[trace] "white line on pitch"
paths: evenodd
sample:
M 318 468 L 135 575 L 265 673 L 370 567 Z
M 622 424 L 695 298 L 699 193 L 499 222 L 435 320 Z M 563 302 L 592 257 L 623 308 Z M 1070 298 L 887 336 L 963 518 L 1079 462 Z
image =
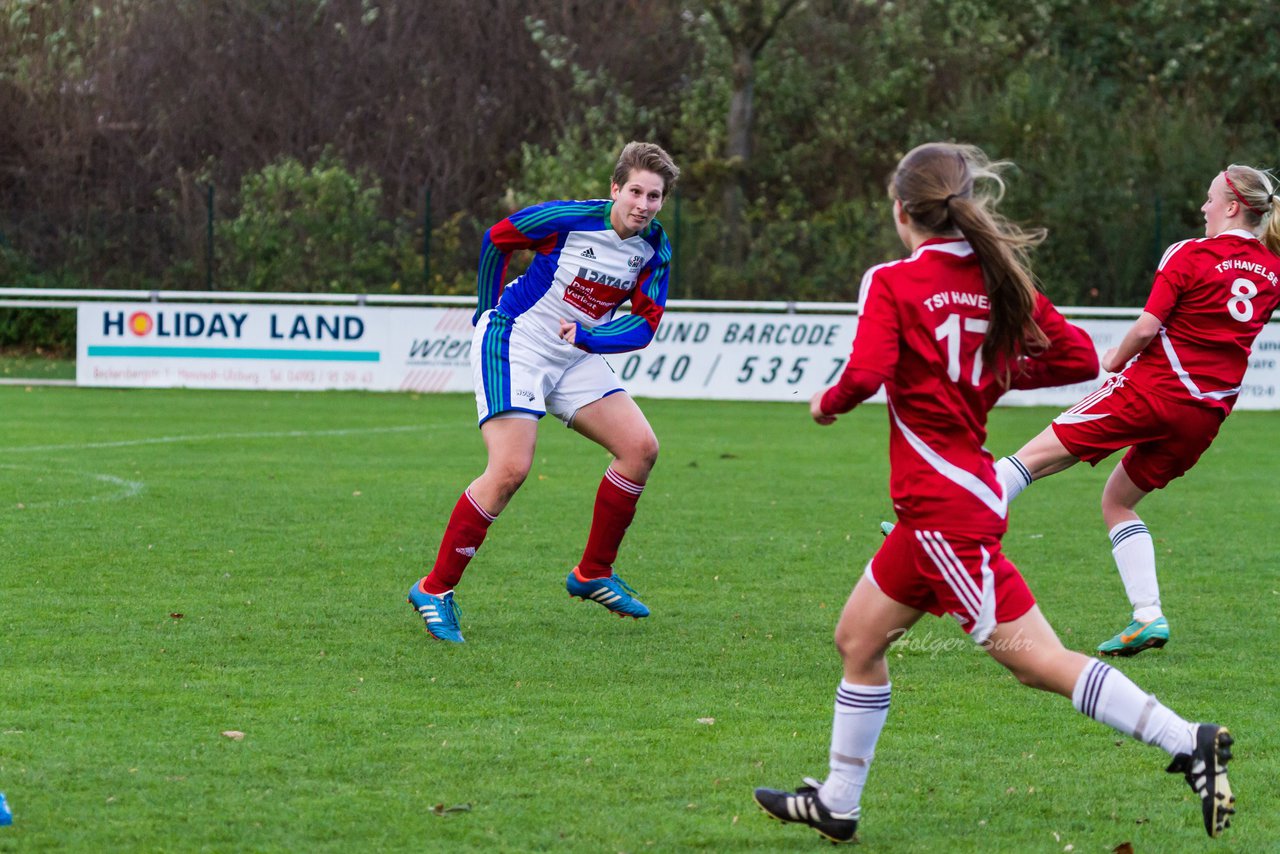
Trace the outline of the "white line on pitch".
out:
M 132 498 L 142 493 L 146 486 L 145 482 L 125 479 L 113 475 L 88 472 L 73 472 L 66 473 L 73 477 L 83 478 L 117 487 L 118 491 L 104 495 L 95 495 L 34 502 L 20 502 L 15 506 L 0 508 L 5 509 L 30 510 L 65 506 L 102 501 L 114 501 Z M 16 470 L 20 468 L 25 469 L 36 470 L 36 466 L 26 465 L 0 464 L 0 469 Z
M 414 425 L 391 427 L 338 429 L 333 430 L 224 433 L 153 437 L 144 439 L 52 445 L 0 447 L 0 453 L 15 453 L 61 451 L 71 451 L 219 440 L 290 438 L 341 436 L 376 433 L 391 433 L 415 431 L 427 429 L 427 425 Z

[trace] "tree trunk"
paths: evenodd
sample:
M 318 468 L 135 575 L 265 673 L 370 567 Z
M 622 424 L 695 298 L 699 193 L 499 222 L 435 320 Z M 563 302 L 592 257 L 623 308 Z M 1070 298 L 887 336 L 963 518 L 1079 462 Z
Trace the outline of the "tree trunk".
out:
M 723 241 L 721 262 L 733 270 L 739 267 L 744 256 L 745 232 L 744 218 L 745 198 L 745 183 L 751 156 L 751 136 L 753 120 L 754 76 L 754 54 L 748 45 L 735 45 L 732 72 L 732 91 L 727 126 L 727 161 L 728 173 L 723 193 L 722 210 Z
M 749 237 L 745 226 L 746 184 L 750 170 L 753 118 L 755 62 L 783 19 L 797 6 L 800 0 L 716 0 L 706 7 L 732 52 L 731 84 L 732 90 L 727 122 L 726 161 L 727 172 L 723 192 L 721 262 L 731 270 L 740 269 L 749 249 Z

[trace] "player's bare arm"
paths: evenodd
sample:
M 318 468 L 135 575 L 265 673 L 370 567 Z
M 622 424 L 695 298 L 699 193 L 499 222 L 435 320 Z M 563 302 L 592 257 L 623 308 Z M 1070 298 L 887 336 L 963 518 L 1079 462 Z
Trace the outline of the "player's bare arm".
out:
M 1156 316 L 1143 311 L 1117 347 L 1111 348 L 1105 352 L 1101 361 L 1101 366 L 1106 372 L 1115 373 L 1124 368 L 1127 363 L 1150 343 L 1159 332 L 1162 322 Z

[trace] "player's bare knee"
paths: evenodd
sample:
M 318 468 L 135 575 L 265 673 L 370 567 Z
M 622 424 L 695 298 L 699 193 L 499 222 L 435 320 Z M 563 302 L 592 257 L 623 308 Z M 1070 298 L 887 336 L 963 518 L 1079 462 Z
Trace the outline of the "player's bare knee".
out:
M 489 468 L 486 472 L 490 479 L 492 485 L 501 495 L 504 502 L 510 499 L 521 486 L 525 480 L 529 471 L 528 467 L 517 465 L 497 465 Z
M 645 438 L 638 440 L 622 450 L 618 458 L 629 471 L 647 476 L 657 462 L 659 448 L 657 438 L 651 433 Z
M 1039 690 L 1047 690 L 1047 685 L 1037 671 L 1022 669 L 1012 669 L 1012 673 L 1018 680 L 1024 686 Z
M 1033 689 L 1062 694 L 1064 684 L 1060 674 L 1061 662 L 1055 658 L 1038 658 L 1032 661 L 1020 662 L 1016 665 L 1004 664 L 1021 684 Z M 1066 684 L 1066 695 L 1070 697 L 1070 689 L 1072 682 Z
M 883 656 L 882 650 L 866 643 L 853 632 L 841 632 L 838 627 L 834 637 L 835 646 L 842 660 L 847 668 L 851 667 L 860 670 L 872 669 Z
M 647 470 L 651 470 L 656 464 L 659 454 L 659 444 L 655 435 L 650 433 L 646 441 L 642 443 L 638 450 L 640 462 Z

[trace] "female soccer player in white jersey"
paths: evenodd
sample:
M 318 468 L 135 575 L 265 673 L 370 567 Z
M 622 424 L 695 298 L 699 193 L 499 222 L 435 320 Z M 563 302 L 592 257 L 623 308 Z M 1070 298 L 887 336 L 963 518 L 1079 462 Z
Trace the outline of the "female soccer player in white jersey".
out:
M 860 818 L 860 797 L 891 700 L 887 647 L 926 613 L 951 615 L 988 653 L 1026 685 L 1066 696 L 1081 713 L 1167 751 L 1202 801 L 1205 829 L 1214 836 L 1224 827 L 1234 804 L 1225 775 L 1231 737 L 1223 726 L 1188 723 L 1104 662 L 1065 649 L 1040 611 L 1019 572 L 1000 550 L 1008 506 L 991 457 L 983 448 L 987 413 L 1005 390 L 1076 382 L 1097 376 L 1098 361 L 1088 335 L 1068 323 L 1035 287 L 1024 254 L 1044 234 L 1024 232 L 995 213 L 995 197 L 976 192 L 975 182 L 989 179 L 1000 190 L 999 168 L 974 147 L 936 143 L 918 147 L 902 158 L 890 181 L 895 224 L 910 257 L 871 268 L 862 279 L 860 316 L 850 359 L 838 383 L 811 400 L 811 417 L 826 425 L 885 385 L 890 425 L 891 494 L 899 520 L 855 586 L 836 627 L 835 641 L 843 661 L 843 679 L 837 687 L 828 774 L 824 783 L 811 780 L 794 792 L 757 788 L 754 799 L 772 818 L 809 825 L 834 842 L 852 841 Z
M 483 238 L 478 277 L 478 304 L 471 356 L 480 428 L 488 455 L 487 467 L 462 493 L 448 521 L 433 569 L 411 587 L 408 598 L 434 639 L 463 643 L 453 591 L 493 522 L 523 482 L 533 463 L 538 420 L 549 412 L 614 455 L 596 494 L 593 519 L 584 553 L 565 581 L 570 595 L 596 601 L 619 616 L 646 617 L 650 613 L 611 567 L 658 453 L 658 443 L 650 424 L 600 355 L 644 348 L 653 338 L 665 306 L 671 245 L 655 218 L 680 173 L 668 154 L 657 145 L 634 141 L 623 148 L 612 176 L 609 200 L 547 202 L 519 211 L 491 227 Z M 526 272 L 503 287 L 508 258 L 517 249 L 536 253 Z M 614 318 L 619 305 L 630 300 L 630 315 Z
M 1061 471 L 1084 459 L 1093 466 L 1119 449 L 1129 449 L 1112 472 L 1101 494 L 1101 512 L 1113 546 L 1113 555 L 1132 608 L 1132 621 L 1125 629 L 1096 648 L 1100 655 L 1132 656 L 1145 649 L 1163 647 L 1169 638 L 1169 624 L 1161 609 L 1153 539 L 1134 508 L 1148 494 L 1189 471 L 1212 442 L 1238 398 L 1252 345 L 1280 300 L 1280 220 L 1274 182 L 1266 172 L 1247 166 L 1231 165 L 1212 179 L 1203 207 L 1206 237 L 1174 243 L 1163 255 L 1145 309 L 1117 347 L 1104 354 L 1102 368 L 1115 374 L 1101 388 L 1055 419 L 1052 424 L 1013 455 L 997 461 L 997 470 L 1011 500 L 1034 480 Z

